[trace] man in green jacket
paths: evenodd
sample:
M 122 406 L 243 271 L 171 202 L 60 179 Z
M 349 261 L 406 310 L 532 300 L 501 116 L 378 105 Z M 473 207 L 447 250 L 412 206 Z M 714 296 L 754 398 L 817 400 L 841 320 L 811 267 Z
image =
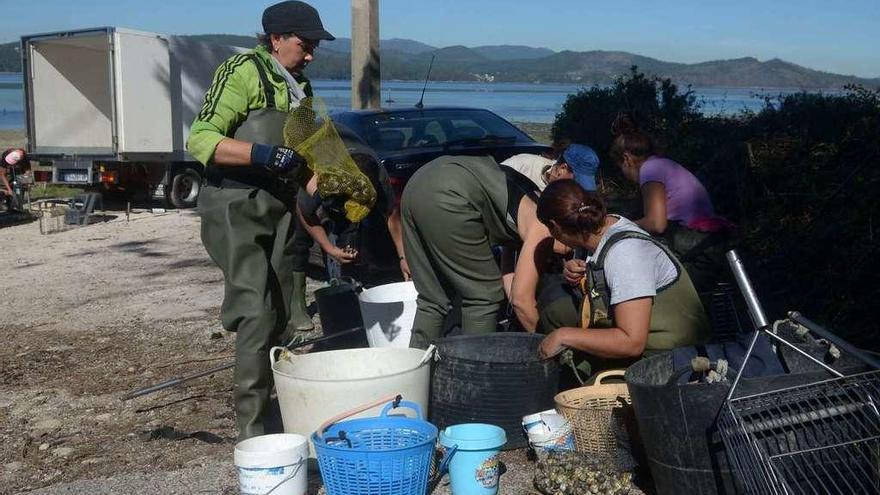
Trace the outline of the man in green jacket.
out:
M 312 60 L 319 41 L 335 39 L 324 29 L 317 10 L 304 2 L 286 1 L 268 7 L 261 18 L 264 31 L 257 49 L 230 57 L 217 69 L 200 113 L 192 125 L 187 143 L 187 150 L 205 166 L 205 185 L 200 193 L 198 208 L 201 219 L 201 234 L 204 247 L 224 273 L 225 291 L 221 312 L 223 328 L 237 333 L 234 398 L 239 440 L 263 434 L 269 396 L 273 383 L 267 351 L 279 341 L 288 321 L 293 281 L 295 198 L 299 184 L 290 177 L 302 176 L 306 162 L 295 150 L 283 146 L 282 129 L 285 116 L 312 95 L 310 85 L 301 72 Z

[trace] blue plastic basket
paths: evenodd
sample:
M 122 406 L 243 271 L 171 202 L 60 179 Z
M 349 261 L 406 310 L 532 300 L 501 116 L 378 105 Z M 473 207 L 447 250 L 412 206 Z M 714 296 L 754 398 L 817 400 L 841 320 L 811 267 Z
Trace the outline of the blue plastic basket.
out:
M 328 495 L 425 495 L 427 488 L 431 462 L 438 431 L 435 426 L 424 420 L 420 407 L 416 403 L 403 401 L 398 404 L 393 402 L 386 405 L 378 417 L 342 421 L 331 426 L 319 438 L 318 431 L 311 435 L 325 489 Z M 398 405 L 413 409 L 417 414 L 417 419 L 400 416 L 388 416 L 389 411 Z

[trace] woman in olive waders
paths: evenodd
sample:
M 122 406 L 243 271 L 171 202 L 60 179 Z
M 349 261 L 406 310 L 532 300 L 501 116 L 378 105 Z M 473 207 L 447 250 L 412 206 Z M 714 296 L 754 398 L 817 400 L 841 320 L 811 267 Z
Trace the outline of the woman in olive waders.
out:
M 423 348 L 441 335 L 445 319 L 456 296 L 461 299 L 462 332 L 468 334 L 494 332 L 505 295 L 502 285 L 502 273 L 493 255 L 492 247 L 498 245 L 521 245 L 511 288 L 510 299 L 520 323 L 528 331 L 534 331 L 538 317 L 535 293 L 539 273 L 534 260 L 544 257 L 538 253 L 552 247 L 552 240 L 546 227 L 538 221 L 536 214 L 537 186 L 526 177 L 507 167 L 501 167 L 491 157 L 443 156 L 430 162 L 417 171 L 405 186 L 402 201 L 405 253 L 418 294 L 417 309 L 410 346 Z
M 239 441 L 271 431 L 269 399 L 273 384 L 273 375 L 269 365 L 269 348 L 282 342 L 289 318 L 289 308 L 295 282 L 304 286 L 305 278 L 296 279 L 293 273 L 295 198 L 301 181 L 292 179 L 308 172 L 306 159 L 294 150 L 284 146 L 283 129 L 289 113 L 306 104 L 312 97 L 310 82 L 302 75 L 320 41 L 335 39 L 324 29 L 317 10 L 303 2 L 290 0 L 266 7 L 261 20 L 265 34 L 260 36 L 260 45 L 253 50 L 230 57 L 217 69 L 201 110 L 190 129 L 186 149 L 205 166 L 204 179 L 198 202 L 202 240 L 207 252 L 224 274 L 224 297 L 220 312 L 223 328 L 236 333 L 234 384 L 233 395 Z
M 628 219 L 606 213 L 605 207 L 598 195 L 585 191 L 573 181 L 563 180 L 549 184 L 537 204 L 537 216 L 548 228 L 555 239 L 571 248 L 584 248 L 589 254 L 587 261 L 567 262 L 564 274 L 567 282 L 584 285 L 587 304 L 568 314 L 579 314 L 581 321 L 558 321 L 558 328 L 545 337 L 540 349 L 543 357 L 554 356 L 567 347 L 587 354 L 578 368 L 589 374 L 611 367 L 624 367 L 645 353 L 677 347 L 705 343 L 710 335 L 706 314 L 687 272 L 669 250 Z

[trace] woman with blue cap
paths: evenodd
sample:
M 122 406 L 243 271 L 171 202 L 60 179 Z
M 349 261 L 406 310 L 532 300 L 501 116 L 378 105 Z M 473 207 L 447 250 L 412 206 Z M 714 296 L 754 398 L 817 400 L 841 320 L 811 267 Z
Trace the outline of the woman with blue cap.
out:
M 534 182 L 539 191 L 543 191 L 546 186 L 555 180 L 566 179 L 575 179 L 585 190 L 592 191 L 597 190 L 595 176 L 599 166 L 599 160 L 592 148 L 581 144 L 573 144 L 562 141 L 554 143 L 551 151 L 541 155 L 526 153 L 515 155 L 501 162 L 500 164 L 511 168 L 522 174 Z
M 595 176 L 599 166 L 599 159 L 594 150 L 586 145 L 578 144 L 571 144 L 565 149 L 555 167 L 562 167 L 569 170 L 571 177 L 566 176 L 557 172 L 557 179 L 571 178 L 581 186 L 586 191 L 593 192 L 597 190 L 597 186 Z

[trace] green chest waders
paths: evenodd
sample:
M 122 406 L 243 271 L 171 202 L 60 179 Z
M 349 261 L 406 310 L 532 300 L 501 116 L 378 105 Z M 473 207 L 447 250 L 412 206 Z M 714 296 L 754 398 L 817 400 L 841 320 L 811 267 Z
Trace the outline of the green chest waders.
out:
M 615 326 L 613 312 L 610 302 L 611 293 L 606 280 L 604 269 L 605 258 L 610 249 L 615 243 L 625 239 L 640 239 L 655 244 L 672 260 L 675 265 L 679 275 L 672 283 L 658 289 L 653 301 L 648 338 L 644 354 L 649 355 L 653 352 L 668 350 L 676 347 L 704 343 L 708 340 L 710 331 L 707 317 L 701 302 L 686 270 L 668 248 L 658 241 L 642 233 L 629 231 L 616 233 L 607 240 L 597 259 L 589 264 L 587 272 L 588 279 L 584 304 L 585 317 L 588 328 L 610 328 Z M 589 373 L 594 373 L 604 367 L 624 367 L 631 363 L 617 360 L 595 364 L 591 358 L 588 371 L 583 365 L 578 367 Z
M 256 56 L 252 54 L 251 59 L 256 67 L 264 93 L 264 97 L 267 104 L 265 108 L 249 111 L 247 119 L 236 129 L 233 138 L 248 142 L 275 145 L 284 145 L 283 129 L 288 113 L 275 107 L 275 90 L 268 78 L 266 71 Z
M 293 281 L 292 247 L 294 235 L 294 219 L 295 189 L 267 172 L 249 167 L 222 167 L 210 165 L 205 172 L 208 185 L 201 192 L 198 206 L 202 221 L 202 239 L 208 253 L 224 273 L 225 290 L 221 313 L 224 328 L 236 332 L 234 387 L 234 403 L 239 440 L 266 433 L 269 395 L 274 385 L 268 358 L 268 350 L 280 341 L 287 326 Z M 236 131 L 235 138 L 258 143 L 281 144 L 286 113 L 270 107 L 251 111 L 246 120 Z M 274 104 L 274 96 L 268 93 L 266 101 Z M 265 81 L 264 88 L 272 87 Z M 260 69 L 259 61 L 253 60 Z
M 506 174 L 491 157 L 443 156 L 420 168 L 407 184 L 402 204 L 405 252 L 419 296 L 410 346 L 424 348 L 434 339 L 442 336 L 446 318 L 454 301 L 461 300 L 462 329 L 463 333 L 487 333 L 496 330 L 498 316 L 504 297 L 500 272 L 492 252 L 492 245 L 519 239 L 515 221 L 508 212 L 510 195 Z
M 699 298 L 686 270 L 669 249 L 657 240 L 638 232 L 619 232 L 608 239 L 597 259 L 590 264 L 588 272 L 589 282 L 590 326 L 597 328 L 608 328 L 613 326 L 613 312 L 609 302 L 611 294 L 604 273 L 604 261 L 609 250 L 615 243 L 625 239 L 640 239 L 652 243 L 661 249 L 674 262 L 679 276 L 671 283 L 658 289 L 652 307 L 651 321 L 646 351 L 670 349 L 684 345 L 698 344 L 707 341 L 709 332 L 708 320 Z

